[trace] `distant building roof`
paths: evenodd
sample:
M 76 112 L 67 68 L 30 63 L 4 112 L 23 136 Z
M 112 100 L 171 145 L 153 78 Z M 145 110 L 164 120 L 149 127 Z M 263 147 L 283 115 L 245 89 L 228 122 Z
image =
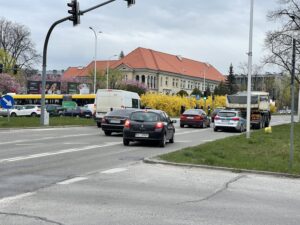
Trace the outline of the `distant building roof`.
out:
M 97 70 L 104 71 L 108 65 L 110 69 L 111 68 L 115 68 L 123 64 L 133 69 L 148 69 L 157 71 L 174 73 L 193 77 L 204 78 L 211 80 L 221 81 L 224 80 L 224 76 L 213 66 L 209 64 L 185 58 L 181 56 L 177 55 L 173 55 L 156 51 L 149 49 L 139 47 L 131 52 L 123 58 L 118 60 L 101 61 L 97 61 L 96 66 Z M 63 79 L 71 77 L 80 76 L 88 76 L 94 68 L 94 60 L 85 67 L 80 69 L 77 67 L 70 67 L 64 72 Z

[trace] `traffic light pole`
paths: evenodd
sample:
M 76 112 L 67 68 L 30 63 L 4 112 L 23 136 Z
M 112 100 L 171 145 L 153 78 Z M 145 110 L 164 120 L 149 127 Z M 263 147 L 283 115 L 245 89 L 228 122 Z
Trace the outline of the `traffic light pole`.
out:
M 49 30 L 48 31 L 44 44 L 43 53 L 43 58 L 42 73 L 42 77 L 41 104 L 41 114 L 40 123 L 42 126 L 46 125 L 45 122 L 45 96 L 46 76 L 46 70 L 47 54 L 48 42 L 51 34 L 56 25 L 57 25 L 68 20 L 72 20 L 73 18 L 73 16 L 68 16 L 53 23 Z M 85 10 L 81 11 L 79 11 L 79 15 L 83 15 L 88 12 L 98 8 L 105 5 L 113 2 L 117 0 L 110 0 L 108 1 L 107 1 L 97 5 Z M 126 0 L 129 6 L 135 3 L 135 1 L 134 0 L 128 1 L 130 0 Z

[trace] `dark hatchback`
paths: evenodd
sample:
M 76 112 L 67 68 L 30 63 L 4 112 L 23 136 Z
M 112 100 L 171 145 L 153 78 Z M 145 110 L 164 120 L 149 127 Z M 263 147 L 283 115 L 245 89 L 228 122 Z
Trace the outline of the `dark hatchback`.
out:
M 123 132 L 124 124 L 126 120 L 132 112 L 136 111 L 136 109 L 131 109 L 126 108 L 128 109 L 119 109 L 109 112 L 102 118 L 101 125 L 102 129 L 104 132 L 106 136 L 112 135 L 110 134 L 113 132 Z
M 65 109 L 62 114 L 64 116 L 80 117 L 85 118 L 91 118 L 92 116 L 92 112 L 83 107 L 77 107 L 73 109 Z
M 46 106 L 46 110 L 49 114 L 51 116 L 58 116 L 62 115 L 62 114 L 64 110 L 64 109 L 61 105 L 55 104 L 47 104 Z
M 132 141 L 157 141 L 160 147 L 165 147 L 167 141 L 174 143 L 175 128 L 173 124 L 177 121 L 172 121 L 169 117 L 164 111 L 158 110 L 139 110 L 130 114 L 129 119 L 125 121 L 123 132 L 123 144 L 127 146 Z
M 202 109 L 187 109 L 180 117 L 180 126 L 182 129 L 185 125 L 190 126 L 206 128 L 204 127 L 210 127 L 210 119 Z

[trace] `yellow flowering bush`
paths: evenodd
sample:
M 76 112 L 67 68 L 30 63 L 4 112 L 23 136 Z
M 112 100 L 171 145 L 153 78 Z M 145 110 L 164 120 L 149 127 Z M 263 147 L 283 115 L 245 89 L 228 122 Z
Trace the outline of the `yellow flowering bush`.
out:
M 217 107 L 225 107 L 226 100 L 225 96 L 215 96 L 215 99 L 213 103 L 211 95 L 206 101 L 202 98 L 200 100 L 196 100 L 196 98 L 188 96 L 187 97 L 175 96 L 159 94 L 145 94 L 141 96 L 141 102 L 143 106 L 152 108 L 153 109 L 157 109 L 165 111 L 168 115 L 172 117 L 181 115 L 180 114 L 180 110 L 182 105 L 183 105 L 187 108 L 185 109 L 195 108 L 197 105 L 200 109 L 202 107 L 207 109 L 207 106 L 210 106 L 212 110 Z

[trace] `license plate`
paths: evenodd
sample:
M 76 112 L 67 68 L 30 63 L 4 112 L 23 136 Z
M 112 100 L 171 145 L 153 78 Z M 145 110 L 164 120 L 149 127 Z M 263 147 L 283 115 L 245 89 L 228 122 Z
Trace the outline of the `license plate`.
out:
M 194 117 L 187 117 L 187 119 L 194 119 Z
M 141 133 L 137 133 L 136 132 L 135 137 L 142 138 L 148 138 L 149 136 L 149 134 Z
M 110 123 L 119 124 L 120 122 L 120 120 L 112 120 L 114 119 L 110 120 Z

